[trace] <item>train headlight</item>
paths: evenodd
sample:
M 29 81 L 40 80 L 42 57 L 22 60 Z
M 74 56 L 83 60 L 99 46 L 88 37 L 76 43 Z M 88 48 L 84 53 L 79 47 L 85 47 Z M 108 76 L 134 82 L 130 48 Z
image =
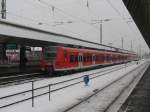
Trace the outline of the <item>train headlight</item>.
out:
M 43 71 L 45 71 L 45 68 L 43 67 L 40 69 Z

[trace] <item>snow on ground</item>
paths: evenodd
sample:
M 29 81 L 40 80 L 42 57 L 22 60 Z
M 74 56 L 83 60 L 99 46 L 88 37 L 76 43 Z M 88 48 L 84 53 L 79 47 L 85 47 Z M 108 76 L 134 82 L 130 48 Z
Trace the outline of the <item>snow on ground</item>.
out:
M 36 106 L 32 107 L 32 102 L 33 101 L 29 100 L 25 102 L 14 105 L 1 109 L 0 108 L 0 112 L 50 112 L 48 111 L 55 112 L 60 112 L 70 106 L 78 102 L 83 98 L 93 93 L 93 90 L 102 88 L 108 84 L 115 80 L 119 77 L 123 76 L 126 72 L 128 72 L 144 63 L 146 61 L 141 61 L 141 63 L 137 65 L 138 64 L 135 64 L 126 68 L 119 70 L 97 78 L 90 80 L 89 86 L 86 87 L 83 83 L 78 84 L 61 90 L 51 93 L 51 101 L 49 102 L 49 94 L 36 98 L 34 103 L 35 105 Z M 83 76 L 83 75 L 92 73 L 100 70 L 94 70 L 92 71 L 85 72 L 83 73 L 79 73 L 69 76 L 65 76 L 54 78 L 52 78 L 40 81 L 35 82 L 35 87 L 38 87 L 46 85 L 52 83 L 54 83 L 72 78 L 79 76 Z M 0 90 L 0 97 L 14 93 L 32 89 L 31 88 L 31 83 L 26 83 L 28 84 L 16 85 L 18 86 L 13 86 L 2 88 Z M 21 95 L 10 98 L 4 100 L 0 100 L 0 106 L 1 106 L 9 102 L 24 98 L 25 97 L 26 98 L 30 96 L 31 98 L 31 93 L 26 93 L 28 94 L 21 94 Z M 101 69 L 102 70 L 107 69 L 109 67 Z M 39 94 L 38 91 L 34 94 Z M 45 89 L 48 90 L 48 89 L 49 88 Z
M 129 87 L 128 85 L 128 88 L 124 90 L 124 91 L 117 99 L 113 104 L 114 105 L 111 105 L 107 111 L 108 112 L 118 112 L 122 105 L 123 103 L 124 105 L 124 103 L 127 99 L 136 86 L 139 82 L 139 81 L 143 79 L 140 78 L 144 77 L 142 76 L 146 74 L 145 73 L 148 68 L 150 64 L 149 62 L 146 67 L 143 67 L 143 70 L 139 71 L 141 72 L 135 71 L 136 78 L 134 77 L 133 76 L 134 80 L 133 82 L 132 80 L 132 85 L 131 83 Z
M 146 65 L 140 67 L 140 68 L 137 69 L 139 70 L 134 71 L 122 79 L 113 84 L 106 89 L 105 89 L 99 93 L 97 94 L 93 97 L 92 97 L 86 101 L 77 106 L 69 111 L 67 112 L 104 112 L 104 111 L 111 102 L 114 101 L 115 98 L 119 95 L 121 91 L 125 90 L 129 83 L 135 81 L 133 80 L 137 78 L 136 77 L 142 76 L 144 72 L 140 73 L 141 71 L 145 71 L 147 68 L 149 64 L 148 65 L 144 64 Z M 118 112 L 113 108 L 117 108 L 115 106 L 110 110 L 109 108 L 109 112 Z
M 49 78 L 44 80 L 37 81 L 35 85 L 35 87 L 39 87 L 54 83 L 63 81 L 78 77 L 85 76 L 83 75 L 94 73 L 92 72 L 97 72 L 102 71 L 116 67 L 118 67 L 121 65 L 118 65 L 114 66 L 106 67 L 104 68 L 95 70 L 87 71 L 89 72 L 78 73 L 70 75 L 53 78 Z M 5 96 L 3 95 L 8 95 L 23 91 L 28 90 L 32 89 L 31 88 L 32 83 L 31 85 L 31 83 L 26 83 L 24 84 L 18 85 L 6 87 L 7 88 L 1 88 L 0 91 L 0 97 Z

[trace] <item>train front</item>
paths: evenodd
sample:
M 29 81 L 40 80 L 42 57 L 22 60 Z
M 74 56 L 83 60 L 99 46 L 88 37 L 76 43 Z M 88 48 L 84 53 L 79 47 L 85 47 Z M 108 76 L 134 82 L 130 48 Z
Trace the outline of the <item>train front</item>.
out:
M 58 47 L 54 46 L 56 47 L 52 46 L 50 47 L 45 47 L 43 50 L 43 55 L 41 61 L 41 70 L 48 73 L 49 75 L 53 75 L 52 74 L 54 70 L 54 67 L 57 55 L 57 51 Z

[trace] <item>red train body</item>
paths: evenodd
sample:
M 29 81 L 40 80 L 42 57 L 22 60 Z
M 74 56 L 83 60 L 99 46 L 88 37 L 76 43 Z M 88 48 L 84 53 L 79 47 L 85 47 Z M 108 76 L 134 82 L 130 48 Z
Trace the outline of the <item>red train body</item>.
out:
M 41 69 L 44 71 L 50 71 L 48 72 L 55 71 L 60 71 L 73 70 L 89 68 L 94 67 L 101 65 L 107 65 L 120 63 L 127 62 L 132 60 L 137 56 L 133 54 L 114 52 L 108 51 L 92 50 L 86 49 L 74 48 L 55 46 L 51 46 L 53 47 L 48 47 L 43 50 L 43 54 L 41 62 Z

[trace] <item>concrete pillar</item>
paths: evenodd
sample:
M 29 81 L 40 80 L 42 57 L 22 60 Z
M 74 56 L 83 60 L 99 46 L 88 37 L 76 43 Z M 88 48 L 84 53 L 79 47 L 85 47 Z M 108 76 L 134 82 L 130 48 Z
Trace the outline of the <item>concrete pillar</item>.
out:
M 0 45 L 1 49 L 0 47 L 0 52 L 1 56 L 0 54 L 0 60 L 2 60 L 3 64 L 6 59 L 7 59 L 6 54 L 6 44 L 4 43 Z
M 20 68 L 22 68 L 22 69 L 26 67 L 26 61 L 27 63 L 26 54 L 26 47 L 24 46 L 20 46 Z

